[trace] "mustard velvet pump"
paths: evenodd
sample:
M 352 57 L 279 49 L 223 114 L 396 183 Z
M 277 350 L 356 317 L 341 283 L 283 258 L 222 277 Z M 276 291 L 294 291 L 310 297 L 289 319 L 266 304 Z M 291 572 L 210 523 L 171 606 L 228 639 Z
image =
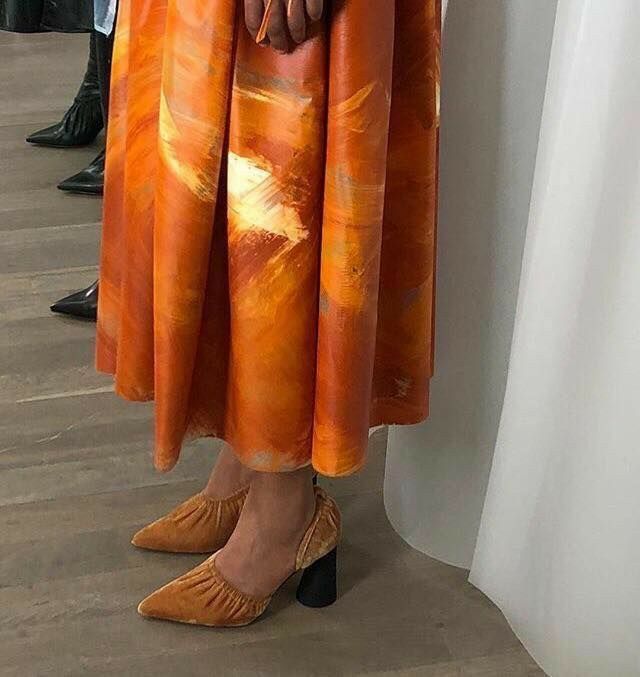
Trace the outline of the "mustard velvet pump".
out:
M 224 546 L 235 529 L 248 492 L 248 486 L 226 499 L 212 499 L 200 492 L 175 508 L 172 512 L 148 525 L 136 533 L 131 542 L 134 546 L 144 549 L 163 552 L 201 554 L 215 552 Z
M 245 594 L 226 581 L 215 565 L 216 553 L 195 568 L 156 591 L 140 603 L 138 610 L 142 616 L 185 623 L 216 627 L 235 627 L 247 625 L 254 621 L 264 613 L 274 595 L 258 599 Z M 295 571 L 305 570 L 297 590 L 297 599 L 306 606 L 323 607 L 331 604 L 337 599 L 336 584 L 336 552 L 340 534 L 341 517 L 336 503 L 321 489 L 316 487 L 316 507 L 314 516 L 298 548 L 295 564 Z

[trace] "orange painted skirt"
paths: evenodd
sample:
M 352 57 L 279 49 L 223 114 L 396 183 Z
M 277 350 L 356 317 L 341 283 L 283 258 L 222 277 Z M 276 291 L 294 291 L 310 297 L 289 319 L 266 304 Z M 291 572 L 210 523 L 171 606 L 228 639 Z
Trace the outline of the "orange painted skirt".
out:
M 174 467 L 185 439 L 212 435 L 227 440 L 244 464 L 262 471 L 290 471 L 312 463 L 319 472 L 333 476 L 351 474 L 364 464 L 370 426 L 418 423 L 428 415 L 428 390 L 433 364 L 434 277 L 439 81 L 440 2 L 431 0 L 332 0 L 327 16 L 308 41 L 287 56 L 255 45 L 243 25 L 239 0 L 121 0 L 116 34 L 109 127 L 97 342 L 97 368 L 114 375 L 117 393 L 130 400 L 156 400 L 155 464 L 162 471 Z

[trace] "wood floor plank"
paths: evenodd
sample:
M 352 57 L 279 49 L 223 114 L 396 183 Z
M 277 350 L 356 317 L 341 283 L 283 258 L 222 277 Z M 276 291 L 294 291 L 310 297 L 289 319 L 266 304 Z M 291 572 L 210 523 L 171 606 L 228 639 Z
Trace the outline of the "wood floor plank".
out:
M 49 307 L 52 302 L 71 292 L 83 288 L 97 278 L 97 266 L 93 261 L 76 267 L 59 267 L 62 262 L 57 260 L 56 266 L 44 271 L 26 273 L 0 274 L 0 313 L 5 331 L 1 334 L 4 346 L 13 334 L 17 342 L 21 341 L 33 343 L 36 337 L 31 335 L 25 335 L 31 327 L 20 322 L 37 319 L 46 319 L 48 322 L 39 326 L 44 339 L 43 346 L 61 326 L 70 335 L 76 335 L 83 332 L 89 341 L 93 335 L 92 325 L 84 322 L 56 316 L 54 322 Z M 95 258 L 92 254 L 91 261 Z
M 544 677 L 544 673 L 527 653 L 522 647 L 500 654 L 462 660 L 455 660 L 428 666 L 421 666 L 407 670 L 359 673 L 356 677 L 406 677 Z
M 86 65 L 88 50 L 88 37 L 84 35 L 63 35 L 58 34 L 18 35 L 0 32 L 0 80 L 3 95 L 0 99 L 0 126 L 19 123 L 26 124 L 44 124 L 58 116 L 68 107 L 77 89 Z
M 41 170 L 28 167 L 21 172 L 22 188 L 17 186 L 10 192 L 4 190 L 2 203 L 0 207 L 0 232 L 47 226 L 61 226 L 72 224 L 98 222 L 101 216 L 101 202 L 94 197 L 73 195 L 54 189 L 58 182 L 82 169 L 98 150 L 96 146 L 81 155 L 71 151 L 64 158 L 64 165 L 46 170 L 47 174 L 40 187 L 32 185 L 29 174 Z M 49 157 L 43 148 L 37 164 L 48 161 Z M 31 165 L 36 165 L 35 157 Z
M 68 496 L 84 495 L 108 491 L 120 490 L 142 485 L 163 484 L 167 482 L 167 477 L 153 471 L 151 467 L 151 456 L 148 442 L 128 444 L 119 450 L 112 450 L 99 456 L 89 455 L 81 460 L 68 460 L 60 462 L 52 462 L 36 466 L 3 469 L 3 484 L 0 490 L 0 506 Z M 171 481 L 176 481 L 206 477 L 212 464 L 201 454 L 195 453 L 195 457 L 202 459 L 199 463 L 191 464 L 186 462 L 178 465 L 171 475 Z M 186 461 L 194 451 L 192 447 L 184 450 Z
M 99 230 L 96 223 L 67 226 L 51 226 L 0 233 L 0 244 L 3 254 L 3 273 L 31 273 L 64 267 L 71 268 L 97 262 L 97 254 L 99 246 Z

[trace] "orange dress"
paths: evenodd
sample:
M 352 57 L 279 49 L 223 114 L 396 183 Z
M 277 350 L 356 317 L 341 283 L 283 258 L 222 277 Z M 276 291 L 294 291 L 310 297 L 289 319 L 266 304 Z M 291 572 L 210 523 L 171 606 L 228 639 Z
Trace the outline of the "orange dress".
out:
M 97 368 L 114 375 L 117 393 L 130 400 L 156 400 L 155 465 L 162 471 L 174 467 L 185 438 L 216 436 L 227 441 L 245 464 L 261 471 L 288 471 L 312 464 L 319 472 L 333 476 L 351 474 L 363 465 L 371 425 L 418 423 L 427 416 L 429 384 L 433 366 L 434 276 L 436 220 L 440 18 L 440 0 L 334 0 L 308 41 L 286 56 L 256 45 L 244 28 L 238 0 L 121 0 L 115 43 L 107 159 L 97 335 Z

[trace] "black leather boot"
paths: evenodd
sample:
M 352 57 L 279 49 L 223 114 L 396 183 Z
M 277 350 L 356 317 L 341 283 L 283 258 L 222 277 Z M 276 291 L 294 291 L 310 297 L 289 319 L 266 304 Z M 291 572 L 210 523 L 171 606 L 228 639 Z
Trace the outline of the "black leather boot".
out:
M 104 184 L 105 150 L 103 150 L 86 169 L 61 182 L 57 187 L 61 190 L 76 193 L 95 195 L 103 195 Z M 113 39 L 95 31 L 94 36 L 94 43 L 97 66 L 97 73 L 100 89 L 101 102 L 104 120 L 108 120 L 108 112 L 111 64 L 113 47 Z
M 103 195 L 104 185 L 105 150 L 102 150 L 99 154 L 91 163 L 88 167 L 82 170 L 76 174 L 61 182 L 57 187 L 61 190 L 74 193 L 92 195 Z
M 101 93 L 98 72 L 96 40 L 95 33 L 91 33 L 90 46 L 87 68 L 83 81 L 72 105 L 63 117 L 61 121 L 51 126 L 33 133 L 25 140 L 33 144 L 52 147 L 73 147 L 87 145 L 93 142 L 103 127 L 103 113 L 101 105 Z
M 52 304 L 50 308 L 52 312 L 88 319 L 95 321 L 97 317 L 98 291 L 98 281 L 96 281 L 85 289 L 74 293 Z

